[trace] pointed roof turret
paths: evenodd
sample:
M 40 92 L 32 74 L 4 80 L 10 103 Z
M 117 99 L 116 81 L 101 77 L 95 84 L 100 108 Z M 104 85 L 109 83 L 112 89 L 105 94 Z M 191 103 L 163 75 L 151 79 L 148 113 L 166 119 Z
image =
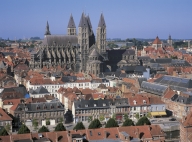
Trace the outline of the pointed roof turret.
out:
M 96 49 L 95 48 L 90 52 L 92 53 L 88 56 L 94 56 L 99 57 L 100 55 Z
M 84 13 L 83 12 L 80 20 L 79 27 L 87 27 L 88 26 L 88 22 L 87 21 Z
M 171 40 L 171 35 L 169 33 L 169 38 L 167 39 Z
M 47 23 L 46 28 L 45 35 L 51 35 L 50 31 L 49 30 L 49 24 L 47 20 Z
M 71 14 L 68 25 L 68 28 L 76 28 L 74 20 L 72 14 Z
M 158 35 L 155 40 L 154 39 L 153 44 L 162 44 L 162 43 L 159 38 Z
M 98 27 L 106 27 L 106 26 L 105 22 L 104 17 L 102 12 L 100 18 L 99 22 Z

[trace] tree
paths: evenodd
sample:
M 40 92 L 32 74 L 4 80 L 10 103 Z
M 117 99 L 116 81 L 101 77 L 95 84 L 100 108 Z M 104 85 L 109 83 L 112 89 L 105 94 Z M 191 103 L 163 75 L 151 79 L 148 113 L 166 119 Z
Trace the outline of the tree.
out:
M 36 119 L 33 119 L 32 124 L 35 130 L 39 129 L 38 128 L 38 123 Z
M 101 121 L 104 121 L 105 119 L 104 115 L 102 113 L 99 117 L 100 122 Z
M 46 121 L 46 125 L 50 125 L 50 120 L 48 118 Z
M 93 119 L 93 117 L 91 116 L 88 117 L 88 122 L 91 122 Z
M 18 131 L 18 134 L 21 134 L 30 133 L 30 131 L 28 127 L 24 124 L 22 124 L 22 125 Z
M 139 119 L 139 113 L 136 113 L 135 116 L 136 119 Z
M 59 123 L 63 123 L 64 120 L 63 117 L 60 117 L 59 119 Z
M 55 126 L 55 131 L 66 131 L 66 129 L 63 124 L 64 123 L 58 123 L 56 127 Z
M 47 132 L 49 132 L 49 129 L 45 126 L 43 125 L 38 131 L 38 133 Z
M 107 128 L 114 127 L 118 127 L 118 125 L 116 121 L 114 120 L 116 119 L 110 118 L 107 122 L 106 126 L 104 127 Z
M 150 112 L 148 112 L 147 115 L 148 118 L 151 118 L 152 116 Z
M 74 128 L 72 129 L 75 130 L 81 130 L 85 129 L 85 127 L 82 122 L 78 122 Z
M 137 126 L 144 125 L 151 125 L 150 121 L 149 120 L 146 116 L 142 117 L 141 117 L 136 124 Z
M 102 126 L 99 120 L 98 119 L 94 119 L 90 124 L 88 128 L 91 129 L 100 128 Z
M 5 128 L 3 128 L 0 132 L 0 136 L 4 136 L 9 135 Z
M 11 129 L 11 125 L 8 123 L 5 127 L 6 131 L 9 133 Z
M 116 114 L 114 113 L 112 117 L 115 121 L 116 119 Z
M 128 114 L 124 114 L 124 120 L 127 120 L 128 118 Z
M 130 119 L 126 119 L 123 124 L 123 126 L 134 126 L 134 122 Z

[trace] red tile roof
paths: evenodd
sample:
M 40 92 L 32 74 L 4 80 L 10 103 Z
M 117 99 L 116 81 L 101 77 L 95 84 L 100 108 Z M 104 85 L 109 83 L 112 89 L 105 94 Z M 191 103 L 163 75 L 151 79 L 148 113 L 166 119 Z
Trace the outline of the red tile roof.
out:
M 155 40 L 154 40 L 152 44 L 162 44 L 162 43 L 159 38 L 158 35 Z
M 1 107 L 0 110 L 0 121 L 12 121 L 13 120 Z

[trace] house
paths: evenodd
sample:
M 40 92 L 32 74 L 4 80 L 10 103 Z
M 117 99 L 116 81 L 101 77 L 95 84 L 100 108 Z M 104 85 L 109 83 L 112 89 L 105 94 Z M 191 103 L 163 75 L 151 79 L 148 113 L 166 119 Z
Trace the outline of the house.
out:
M 113 114 L 119 113 L 119 118 L 123 119 L 122 118 L 123 114 L 128 113 L 129 111 L 129 107 L 128 100 L 124 98 L 122 98 L 121 101 L 118 99 L 114 100 L 110 99 L 88 100 L 82 100 L 84 99 L 74 101 L 72 108 L 72 112 L 74 119 L 74 123 L 76 123 L 80 121 L 85 122 L 83 121 L 88 121 L 88 118 L 91 117 L 94 119 L 97 118 L 99 119 L 101 115 L 104 116 L 105 119 L 112 117 Z
M 31 103 L 27 104 L 23 103 L 17 104 L 11 107 L 10 109 L 10 113 L 12 114 L 16 121 L 15 124 L 16 126 L 21 124 L 23 122 L 31 122 L 32 124 L 32 120 L 36 119 L 39 125 L 46 125 L 46 120 L 50 120 L 50 125 L 54 125 L 60 121 L 60 119 L 64 117 L 64 113 L 65 109 L 63 105 L 59 102 L 55 101 L 55 102 L 34 103 Z
M 0 109 L 0 127 L 3 128 L 1 127 L 6 127 L 8 124 L 10 127 L 10 132 L 12 132 L 12 120 L 13 120 L 1 107 Z
M 166 105 L 160 98 L 156 97 L 150 97 L 149 99 L 151 106 L 151 111 L 150 111 L 152 116 L 155 117 L 161 116 L 165 116 L 166 114 Z
M 192 141 L 192 113 L 190 112 L 186 117 L 181 120 L 180 125 L 180 138 L 181 142 L 187 142 Z
M 45 96 L 46 95 L 50 95 L 50 94 L 47 89 L 42 86 L 41 86 L 36 89 L 34 91 L 32 88 L 29 92 L 30 97 L 35 98 L 40 98 Z
M 14 141 L 37 142 L 43 141 L 50 142 L 57 142 L 55 141 L 62 142 L 81 142 L 85 141 L 94 142 L 139 142 L 148 142 L 148 141 L 152 142 L 156 142 L 165 141 L 165 136 L 160 126 L 156 125 L 146 125 L 142 126 L 130 126 L 124 127 L 104 128 L 94 129 L 76 130 L 66 131 L 48 132 L 38 133 L 18 134 L 14 134 L 7 136 L 0 136 L 1 141 L 10 142 Z
M 150 106 L 151 108 L 150 102 L 148 97 L 140 95 L 135 95 L 137 96 L 133 96 L 128 98 L 128 102 L 130 106 L 130 110 L 129 115 L 128 113 L 129 118 L 135 119 L 136 114 L 137 114 L 140 116 L 138 117 L 147 116 L 148 112 L 152 111 L 150 110 Z

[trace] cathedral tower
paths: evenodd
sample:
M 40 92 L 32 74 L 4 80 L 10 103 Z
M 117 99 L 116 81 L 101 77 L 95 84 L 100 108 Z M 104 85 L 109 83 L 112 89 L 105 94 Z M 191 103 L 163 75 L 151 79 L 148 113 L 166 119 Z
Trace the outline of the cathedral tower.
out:
M 51 33 L 49 29 L 49 24 L 47 20 L 47 23 L 45 33 L 44 35 L 46 36 L 47 35 L 51 35 Z
M 72 14 L 71 14 L 68 25 L 67 30 L 68 28 L 68 35 L 76 35 L 76 28 L 74 20 Z
M 171 36 L 171 35 L 169 35 L 167 42 L 171 47 L 173 43 L 172 41 Z
M 88 59 L 89 49 L 95 42 L 95 38 L 92 30 L 92 26 L 88 15 L 86 18 L 86 16 L 83 12 L 82 14 L 78 28 L 78 42 L 80 46 L 81 56 L 81 63 L 82 71 L 85 71 L 86 69 L 86 63 Z
M 97 44 L 100 54 L 105 54 L 106 52 L 106 26 L 103 14 L 101 14 L 97 30 Z

